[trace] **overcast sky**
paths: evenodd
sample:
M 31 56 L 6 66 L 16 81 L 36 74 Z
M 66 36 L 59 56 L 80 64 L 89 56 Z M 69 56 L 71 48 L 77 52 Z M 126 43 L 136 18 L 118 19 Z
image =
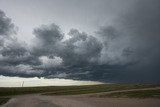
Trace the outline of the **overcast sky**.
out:
M 160 4 L 159 0 L 0 0 L 0 75 L 6 76 L 31 77 L 60 78 L 82 80 L 90 80 L 114 82 L 152 82 L 150 83 L 160 82 L 160 37 Z

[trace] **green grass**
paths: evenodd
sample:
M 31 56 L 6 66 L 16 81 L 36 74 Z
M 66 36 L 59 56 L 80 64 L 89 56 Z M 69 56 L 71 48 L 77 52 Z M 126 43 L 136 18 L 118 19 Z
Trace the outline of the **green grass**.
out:
M 119 97 L 123 97 L 134 98 L 160 98 L 160 89 L 155 89 L 157 90 L 143 90 L 133 91 L 119 92 L 112 93 L 104 95 L 99 96 L 101 97 L 117 97 L 115 98 Z
M 38 93 L 42 93 L 46 95 L 67 95 L 84 94 L 93 93 L 106 92 L 118 90 L 135 89 L 148 88 L 157 87 L 159 86 L 160 88 L 160 85 L 154 84 L 102 84 L 100 85 L 96 85 L 80 86 L 56 86 L 40 87 L 28 87 L 12 88 L 0 88 L 0 96 L 7 96 L 18 95 L 27 94 Z
M 21 95 L 25 94 L 40 93 L 44 95 L 72 95 L 83 94 L 96 93 L 103 92 L 116 91 L 120 90 L 135 89 L 149 88 L 160 87 L 160 85 L 154 84 L 103 84 L 101 85 L 97 85 L 79 86 L 57 86 L 39 87 L 28 87 L 10 88 L 0 88 L 0 105 L 4 104 L 11 98 L 5 97 L 2 96 L 6 96 Z M 155 89 L 157 90 L 145 90 L 133 91 L 119 92 L 115 92 L 113 93 L 100 95 L 100 97 L 121 97 L 138 98 L 160 98 L 160 89 Z
M 0 98 L 0 105 L 1 105 L 5 104 L 9 99 L 10 101 L 10 98 Z
M 106 85 L 102 85 L 88 86 L 79 87 L 79 89 L 75 89 L 77 88 L 70 90 L 63 90 L 52 92 L 46 93 L 42 95 L 70 95 L 85 94 L 93 93 L 106 92 L 119 90 L 134 89 L 148 88 L 155 87 L 160 86 L 160 85 L 147 85 L 137 84 L 133 85 L 132 83 L 132 85 L 126 84 L 110 84 Z

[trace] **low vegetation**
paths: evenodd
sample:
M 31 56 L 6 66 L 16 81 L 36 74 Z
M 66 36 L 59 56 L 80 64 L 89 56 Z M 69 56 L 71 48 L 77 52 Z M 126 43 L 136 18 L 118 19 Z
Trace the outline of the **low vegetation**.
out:
M 0 105 L 4 104 L 11 98 L 2 98 L 4 97 L 0 98 Z
M 119 92 L 112 93 L 108 94 L 101 95 L 98 97 L 117 97 L 115 98 L 120 97 L 135 98 L 160 98 L 160 89 L 155 89 L 157 90 L 143 90 L 133 91 Z
M 122 90 L 137 89 L 149 88 L 160 87 L 160 85 L 152 84 L 100 84 L 102 85 L 97 85 L 79 86 L 57 86 L 39 87 L 27 87 L 9 88 L 0 88 L 0 105 L 4 104 L 5 103 L 14 95 L 21 95 L 28 94 L 39 93 L 43 95 L 71 95 L 84 94 L 95 93 L 106 92 Z M 149 98 L 147 97 L 156 98 L 160 98 L 160 89 L 156 89 L 158 90 L 142 90 L 136 91 L 118 92 L 108 94 L 104 94 L 99 97 L 128 97 Z
M 26 94 L 39 93 L 47 95 L 66 95 L 83 94 L 93 93 L 106 92 L 118 90 L 135 89 L 147 88 L 160 87 L 160 85 L 148 84 L 102 84 L 100 85 L 95 85 L 89 86 L 91 85 L 85 86 L 56 86 L 40 87 L 27 87 L 11 88 L 0 88 L 0 96 L 8 96 L 17 95 Z

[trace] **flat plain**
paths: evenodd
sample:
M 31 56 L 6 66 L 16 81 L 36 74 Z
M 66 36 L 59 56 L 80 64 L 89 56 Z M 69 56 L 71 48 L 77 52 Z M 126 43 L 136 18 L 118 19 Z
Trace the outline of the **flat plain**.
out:
M 8 88 L 0 88 L 0 102 L 2 107 L 125 107 L 136 107 L 134 106 L 141 107 L 159 107 L 160 103 L 160 85 L 158 84 L 100 84 L 102 85 L 97 85 L 77 86 L 58 86 L 38 87 L 28 87 Z

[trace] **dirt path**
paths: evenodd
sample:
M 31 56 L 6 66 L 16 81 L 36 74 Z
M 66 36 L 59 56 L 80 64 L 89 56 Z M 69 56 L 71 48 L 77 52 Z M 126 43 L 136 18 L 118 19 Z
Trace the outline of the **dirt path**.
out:
M 120 98 L 101 98 L 91 97 L 73 96 L 50 96 L 32 95 L 25 95 L 23 96 L 19 96 L 12 98 L 9 102 L 2 106 L 3 107 L 159 107 L 160 105 L 160 100 L 158 99 L 138 99 Z
M 26 95 L 22 96 L 17 96 L 12 98 L 9 102 L 2 106 L 3 107 L 58 107 L 53 103 L 51 102 L 44 98 L 43 99 L 43 95 L 42 97 L 37 95 Z
M 2 106 L 3 107 L 92 107 L 87 104 L 82 103 L 84 102 L 78 101 L 77 100 L 70 98 L 72 97 L 66 97 L 50 96 L 34 95 L 25 95 L 21 96 L 17 96 L 11 99 L 9 102 Z
M 64 96 L 46 96 L 34 94 L 32 94 L 30 95 L 14 96 L 9 102 L 2 106 L 0 107 L 159 107 L 160 105 L 160 99 L 139 99 L 121 98 L 101 98 L 95 97 L 93 96 L 98 94 L 95 94 L 82 95 Z M 133 91 L 138 89 L 133 89 L 131 90 L 113 91 L 112 92 L 116 92 Z M 160 87 L 155 88 L 139 89 L 137 90 L 143 90 L 156 89 L 158 88 L 159 90 Z M 107 92 L 110 93 L 112 93 L 111 92 Z M 100 93 L 103 94 L 105 93 Z M 90 96 L 92 95 L 92 97 Z

